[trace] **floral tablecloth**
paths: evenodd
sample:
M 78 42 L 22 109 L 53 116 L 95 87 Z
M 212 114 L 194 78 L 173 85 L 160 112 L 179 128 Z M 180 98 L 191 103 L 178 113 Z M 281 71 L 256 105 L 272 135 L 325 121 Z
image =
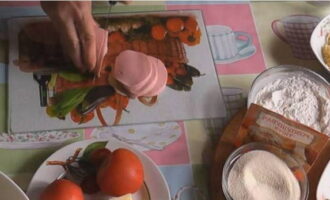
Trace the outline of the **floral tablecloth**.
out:
M 322 18 L 330 12 L 330 4 L 326 2 L 232 2 L 167 1 L 151 1 L 147 2 L 135 1 L 128 6 L 118 5 L 113 8 L 112 12 L 149 11 L 187 9 L 202 9 L 205 22 L 209 34 L 220 27 L 224 29 L 231 29 L 240 39 L 231 42 L 232 48 L 236 48 L 233 55 L 225 57 L 215 50 L 218 45 L 222 45 L 217 38 L 209 36 L 218 74 L 227 107 L 227 117 L 221 119 L 205 120 L 197 120 L 105 128 L 97 128 L 80 130 L 54 131 L 20 134 L 6 134 L 7 112 L 6 69 L 8 50 L 8 44 L 6 26 L 6 20 L 13 17 L 45 15 L 37 2 L 0 2 L 0 158 L 0 170 L 12 177 L 22 188 L 26 188 L 32 176 L 40 164 L 52 153 L 66 144 L 81 140 L 92 138 L 107 138 L 114 137 L 130 144 L 149 155 L 160 168 L 168 183 L 172 198 L 177 197 L 182 200 L 203 199 L 209 199 L 208 185 L 208 173 L 212 157 L 212 152 L 221 134 L 221 130 L 233 114 L 245 105 L 247 94 L 253 80 L 258 74 L 267 68 L 283 64 L 301 65 L 315 70 L 323 74 L 329 81 L 329 76 L 317 61 L 312 57 L 308 59 L 309 50 L 305 49 L 302 53 L 297 52 L 297 46 L 288 38 L 286 33 L 293 30 L 285 30 L 285 22 L 296 19 L 296 27 L 302 27 L 301 20 L 308 24 L 309 16 Z M 94 2 L 93 13 L 105 13 L 108 9 L 105 2 Z M 294 34 L 304 34 L 304 28 L 295 28 L 299 32 Z M 301 46 L 298 48 L 303 49 L 308 47 Z

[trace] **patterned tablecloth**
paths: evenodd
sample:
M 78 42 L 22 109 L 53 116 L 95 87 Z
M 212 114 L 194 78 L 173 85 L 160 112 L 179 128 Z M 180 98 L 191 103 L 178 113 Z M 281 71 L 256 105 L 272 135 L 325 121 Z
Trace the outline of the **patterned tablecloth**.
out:
M 6 80 L 6 67 L 8 51 L 8 44 L 6 26 L 6 20 L 13 17 L 45 15 L 37 2 L 0 2 L 0 159 L 0 170 L 11 176 L 24 190 L 38 166 L 52 153 L 64 145 L 76 141 L 92 138 L 106 138 L 113 137 L 131 144 L 151 157 L 159 167 L 167 180 L 173 200 L 177 193 L 180 200 L 208 199 L 208 170 L 212 156 L 212 151 L 217 143 L 222 128 L 233 114 L 245 105 L 247 93 L 254 78 L 266 68 L 283 64 L 291 64 L 304 66 L 315 70 L 321 73 L 329 80 L 329 76 L 317 61 L 310 56 L 310 50 L 300 43 L 295 42 L 295 38 L 302 38 L 301 35 L 305 35 L 309 29 L 303 23 L 309 23 L 309 16 L 323 17 L 330 13 L 330 3 L 324 2 L 239 2 L 172 2 L 155 1 L 151 2 L 133 2 L 130 6 L 119 5 L 113 8 L 112 12 L 149 11 L 187 9 L 199 9 L 203 11 L 204 19 L 206 24 L 219 78 L 225 98 L 228 114 L 226 118 L 210 120 L 198 120 L 129 126 L 68 131 L 55 131 L 20 134 L 6 134 L 6 105 L 7 101 Z M 236 40 L 228 44 L 235 52 L 232 56 L 226 57 L 216 51 L 217 45 L 223 45 L 219 39 L 211 35 L 213 31 L 218 31 L 222 29 L 230 29 L 238 36 Z M 108 10 L 104 2 L 96 2 L 93 7 L 93 13 L 104 13 Z M 295 24 L 290 26 L 285 23 L 289 21 Z

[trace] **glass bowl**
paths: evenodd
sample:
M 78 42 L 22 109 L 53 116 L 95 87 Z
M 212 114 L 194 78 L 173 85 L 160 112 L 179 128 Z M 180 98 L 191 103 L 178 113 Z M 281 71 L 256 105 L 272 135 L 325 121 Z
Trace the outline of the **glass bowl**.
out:
M 329 84 L 322 76 L 315 72 L 307 68 L 293 65 L 281 65 L 275 67 L 269 68 L 258 75 L 254 81 L 253 80 L 252 86 L 248 95 L 248 106 L 249 108 L 250 104 L 255 102 L 255 97 L 260 90 L 268 83 L 274 82 L 276 80 L 280 78 L 284 79 L 287 78 L 291 77 L 298 74 L 299 73 L 306 77 L 314 82 L 318 83 L 326 88 L 328 88 L 329 97 L 330 99 L 330 86 Z
M 307 176 L 303 168 L 299 165 L 297 161 L 293 158 L 286 152 L 272 145 L 259 143 L 250 143 L 240 147 L 231 154 L 226 161 L 223 169 L 222 176 L 222 186 L 223 192 L 227 200 L 233 200 L 229 193 L 228 188 L 228 181 L 229 173 L 232 168 L 237 160 L 243 155 L 251 151 L 258 150 L 263 150 L 269 152 L 273 154 L 285 162 L 289 168 L 292 172 L 292 174 L 295 170 L 299 170 L 301 172 L 300 177 L 301 180 L 297 180 L 299 184 L 300 188 L 300 199 L 298 200 L 305 200 L 308 198 L 309 190 L 309 185 Z

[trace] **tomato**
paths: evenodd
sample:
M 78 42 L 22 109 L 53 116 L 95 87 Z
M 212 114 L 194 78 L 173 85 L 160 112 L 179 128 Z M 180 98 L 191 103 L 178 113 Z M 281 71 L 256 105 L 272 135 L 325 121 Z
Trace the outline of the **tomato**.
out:
M 86 177 L 83 180 L 80 185 L 84 193 L 89 194 L 94 194 L 98 192 L 99 190 L 99 188 L 96 181 L 96 176 L 94 175 L 90 175 Z
M 129 150 L 120 148 L 112 152 L 111 156 L 107 157 L 107 158 L 102 165 L 99 170 L 97 176 L 97 182 L 102 192 L 112 196 L 121 196 L 129 193 L 133 193 L 137 191 L 142 186 L 144 177 L 143 165 L 139 159 L 134 153 Z
M 40 197 L 40 200 L 84 200 L 83 192 L 79 186 L 71 181 L 64 179 L 58 179 L 60 180 L 56 180 L 46 187 L 46 188 L 42 193 Z
M 110 155 L 111 155 L 111 151 L 109 149 L 105 148 L 99 148 L 101 149 L 97 149 L 91 153 L 89 157 L 89 161 L 93 164 L 98 167 L 99 166 L 100 166 L 105 159 Z

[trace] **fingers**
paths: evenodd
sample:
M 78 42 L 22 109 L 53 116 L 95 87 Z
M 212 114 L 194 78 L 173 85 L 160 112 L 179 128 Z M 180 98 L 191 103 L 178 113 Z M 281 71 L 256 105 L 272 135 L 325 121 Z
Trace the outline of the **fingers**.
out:
M 57 28 L 58 26 L 61 38 L 61 42 L 65 52 L 69 57 L 77 68 L 82 71 L 84 72 L 86 69 L 82 61 L 81 50 L 81 46 L 79 41 L 79 37 L 76 30 L 75 25 L 73 20 L 69 20 L 67 21 L 62 23 L 58 23 Z
M 72 61 L 76 67 L 82 71 L 91 70 L 95 69 L 96 57 L 96 46 L 95 42 L 96 38 L 95 34 L 94 29 L 96 23 L 93 19 L 91 12 L 91 1 L 64 1 L 62 2 L 42 2 L 41 5 L 44 10 L 48 15 L 54 24 L 60 35 L 62 45 L 65 53 Z
M 77 20 L 75 24 L 76 30 L 80 41 L 81 49 L 81 59 L 83 64 L 86 69 L 87 70 L 92 71 L 95 69 L 96 61 L 98 55 L 96 55 L 96 45 L 95 24 L 94 19 L 90 16 L 83 15 L 81 19 Z

